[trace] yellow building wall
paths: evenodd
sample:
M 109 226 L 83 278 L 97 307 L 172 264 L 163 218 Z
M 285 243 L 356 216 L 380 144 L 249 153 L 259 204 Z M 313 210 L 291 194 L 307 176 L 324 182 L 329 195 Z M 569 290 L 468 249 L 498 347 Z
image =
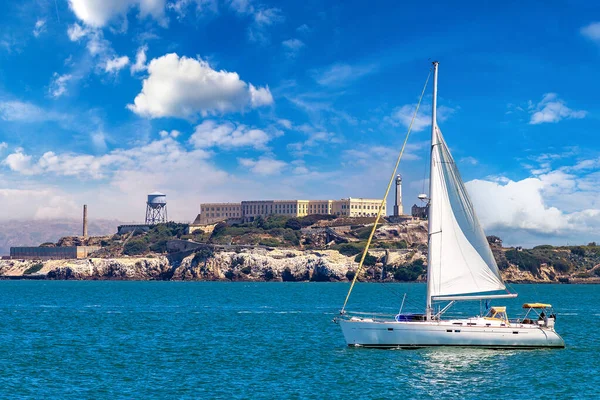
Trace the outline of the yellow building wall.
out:
M 381 201 L 380 199 L 349 198 L 338 200 L 271 200 L 243 201 L 239 203 L 201 203 L 200 224 L 204 225 L 237 218 L 249 220 L 259 216 L 280 215 L 299 217 L 316 214 L 329 214 L 354 217 L 367 216 L 376 216 Z M 385 204 L 382 215 L 386 215 Z

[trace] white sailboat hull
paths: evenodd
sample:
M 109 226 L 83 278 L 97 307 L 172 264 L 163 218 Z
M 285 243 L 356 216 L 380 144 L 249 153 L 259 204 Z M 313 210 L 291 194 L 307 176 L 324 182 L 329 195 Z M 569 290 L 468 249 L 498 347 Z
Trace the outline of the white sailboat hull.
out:
M 504 326 L 494 323 L 487 325 L 488 321 L 482 318 L 462 320 L 401 322 L 395 321 L 378 321 L 370 319 L 356 318 L 347 319 L 343 318 L 339 322 L 348 346 L 372 347 L 377 348 L 412 348 L 444 346 L 493 348 L 502 349 L 565 348 L 564 340 L 551 328 L 525 324 L 511 324 Z

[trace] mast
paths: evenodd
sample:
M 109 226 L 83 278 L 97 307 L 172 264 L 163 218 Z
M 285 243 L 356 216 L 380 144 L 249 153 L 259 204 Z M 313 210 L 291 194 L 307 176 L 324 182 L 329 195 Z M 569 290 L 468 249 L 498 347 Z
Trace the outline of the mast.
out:
M 431 135 L 430 171 L 429 184 L 428 224 L 428 246 L 427 269 L 427 293 L 426 314 L 426 318 L 428 321 L 432 319 L 432 313 L 431 278 L 432 262 L 431 258 L 432 228 L 432 214 L 434 199 L 432 199 L 433 183 L 434 163 L 433 154 L 434 146 L 437 145 L 436 132 L 436 119 L 437 97 L 438 61 L 432 62 L 434 70 L 433 89 L 432 112 Z

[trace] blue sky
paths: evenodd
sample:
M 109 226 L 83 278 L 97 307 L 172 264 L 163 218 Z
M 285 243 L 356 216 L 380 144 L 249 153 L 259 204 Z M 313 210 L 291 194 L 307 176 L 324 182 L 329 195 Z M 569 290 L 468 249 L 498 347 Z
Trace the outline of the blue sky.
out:
M 201 202 L 253 199 L 381 197 L 432 59 L 440 60 L 439 123 L 469 189 L 486 233 L 500 235 L 508 244 L 575 243 L 600 242 L 600 206 L 599 201 L 600 161 L 598 80 L 596 76 L 600 59 L 600 7 L 593 2 L 548 2 L 543 7 L 511 1 L 498 6 L 466 1 L 461 5 L 384 2 L 275 2 L 248 0 L 30 0 L 0 4 L 0 195 L 4 203 L 0 219 L 78 217 L 81 204 L 88 203 L 91 217 L 142 220 L 146 193 L 159 190 L 168 195 L 170 217 L 179 220 L 193 220 Z M 426 185 L 430 98 L 429 87 L 400 171 L 404 177 L 405 209 L 409 208 Z

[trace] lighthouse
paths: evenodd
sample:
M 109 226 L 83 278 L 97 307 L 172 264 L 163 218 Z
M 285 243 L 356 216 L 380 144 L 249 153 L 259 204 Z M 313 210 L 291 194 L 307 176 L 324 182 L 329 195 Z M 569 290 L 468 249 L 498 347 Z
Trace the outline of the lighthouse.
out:
M 393 215 L 395 216 L 399 216 L 403 215 L 402 196 L 402 177 L 401 175 L 397 175 L 396 180 L 396 189 L 395 202 L 393 211 Z

